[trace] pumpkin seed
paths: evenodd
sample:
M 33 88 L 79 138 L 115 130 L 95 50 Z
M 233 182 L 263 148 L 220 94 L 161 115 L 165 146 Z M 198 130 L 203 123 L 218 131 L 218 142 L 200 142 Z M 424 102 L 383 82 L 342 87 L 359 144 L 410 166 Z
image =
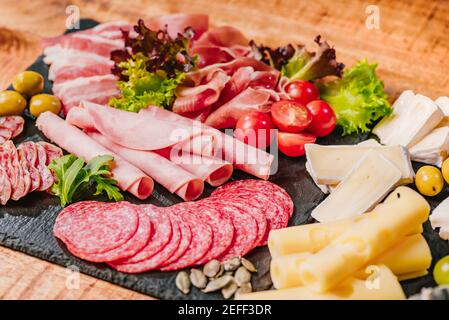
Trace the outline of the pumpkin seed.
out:
M 233 271 L 237 269 L 241 264 L 240 258 L 239 257 L 235 257 L 233 258 L 228 260 L 224 262 L 224 270 L 227 271 Z
M 257 270 L 253 263 L 250 261 L 242 257 L 241 260 L 242 265 L 249 271 L 255 273 L 257 272 Z
M 220 264 L 220 268 L 218 272 L 214 277 L 214 278 L 218 278 L 222 276 L 224 273 L 224 268 L 223 264 Z
M 222 288 L 221 292 L 224 298 L 224 299 L 228 299 L 232 297 L 237 290 L 238 288 L 237 284 L 234 282 L 230 282 L 228 285 L 223 288 Z
M 203 291 L 205 293 L 213 292 L 221 289 L 228 285 L 229 283 L 233 282 L 233 278 L 230 276 L 222 276 L 222 277 L 212 280 L 208 283 L 206 287 Z
M 202 289 L 206 287 L 208 281 L 206 277 L 202 272 L 201 270 L 195 269 L 191 269 L 189 278 L 192 285 L 196 287 L 197 288 Z
M 190 292 L 191 284 L 188 274 L 184 271 L 182 271 L 177 274 L 175 282 L 176 283 L 176 287 L 184 294 L 186 295 Z
M 250 282 L 251 278 L 251 274 L 245 267 L 241 266 L 242 267 L 239 267 L 235 273 L 234 277 L 236 284 L 240 287 L 244 284 Z
M 252 287 L 250 282 L 244 284 L 236 291 L 235 296 L 237 296 L 243 294 L 251 293 L 252 291 Z
M 203 270 L 204 275 L 211 278 L 215 277 L 219 272 L 221 267 L 221 263 L 217 260 L 213 259 L 204 265 Z

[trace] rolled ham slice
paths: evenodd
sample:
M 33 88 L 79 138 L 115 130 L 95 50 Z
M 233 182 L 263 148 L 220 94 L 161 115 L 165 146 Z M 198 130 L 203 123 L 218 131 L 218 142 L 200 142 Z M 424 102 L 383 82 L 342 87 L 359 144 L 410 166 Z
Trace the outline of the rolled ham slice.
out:
M 197 199 L 202 193 L 204 188 L 204 184 L 202 180 L 158 154 L 150 151 L 144 151 L 129 149 L 113 143 L 100 133 L 94 132 L 88 132 L 90 137 L 102 145 L 125 159 L 143 171 L 163 186 L 169 191 L 178 195 L 185 201 L 191 201 Z
M 197 121 L 183 117 L 172 112 L 156 107 L 150 106 L 137 114 L 87 102 L 80 104 L 86 112 L 82 118 L 78 112 L 78 117 L 69 116 L 71 123 L 79 127 L 75 121 L 77 117 L 85 124 L 87 123 L 113 142 L 126 148 L 145 151 L 153 151 L 171 147 L 177 150 L 187 150 L 194 154 L 215 157 L 230 162 L 237 168 L 262 179 L 267 179 L 271 173 L 274 156 L 264 151 L 246 144 L 213 128 L 207 126 Z M 200 143 L 191 143 L 199 140 Z M 86 120 L 87 116 L 91 120 Z
M 78 156 L 83 157 L 88 161 L 96 156 L 109 154 L 113 156 L 115 165 L 112 170 L 113 178 L 118 181 L 118 186 L 123 190 L 129 192 L 140 199 L 145 199 L 151 195 L 154 184 L 152 179 L 139 169 L 104 147 L 91 138 L 81 130 L 70 124 L 51 112 L 44 112 L 38 118 L 36 122 L 37 126 L 48 139 L 52 141 L 65 150 Z

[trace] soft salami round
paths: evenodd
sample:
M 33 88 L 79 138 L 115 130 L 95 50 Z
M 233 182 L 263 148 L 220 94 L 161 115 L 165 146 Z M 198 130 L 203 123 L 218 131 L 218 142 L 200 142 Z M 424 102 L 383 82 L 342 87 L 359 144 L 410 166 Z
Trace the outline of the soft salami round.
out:
M 139 212 L 135 206 L 127 202 L 118 202 L 113 204 L 109 203 L 93 201 L 86 201 L 73 204 L 63 209 L 55 221 L 54 230 L 54 235 L 78 252 L 91 253 L 99 253 L 109 251 L 118 247 L 124 244 L 136 234 L 139 223 Z

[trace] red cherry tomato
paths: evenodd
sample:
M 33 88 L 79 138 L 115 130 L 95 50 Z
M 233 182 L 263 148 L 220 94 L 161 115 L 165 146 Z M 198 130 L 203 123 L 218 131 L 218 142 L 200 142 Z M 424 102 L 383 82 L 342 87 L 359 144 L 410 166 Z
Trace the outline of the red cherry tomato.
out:
M 297 80 L 288 84 L 285 89 L 287 94 L 289 95 L 291 99 L 296 101 L 304 105 L 314 100 L 319 99 L 319 91 L 311 82 L 303 80 Z
M 256 111 L 253 111 L 246 114 L 239 119 L 236 125 L 236 129 L 233 135 L 238 139 L 250 145 L 260 148 L 264 148 L 268 147 L 271 143 L 272 139 L 272 134 L 271 129 L 275 129 L 271 118 L 269 114 L 264 113 Z
M 337 121 L 335 113 L 328 103 L 324 101 L 320 100 L 316 100 L 311 102 L 307 104 L 307 108 L 312 115 L 313 115 L 313 119 L 307 130 L 309 132 L 313 134 L 318 137 L 328 136 L 334 130 Z
M 271 113 L 274 123 L 282 132 L 298 133 L 305 129 L 309 126 L 313 119 L 312 115 L 305 106 L 298 103 L 292 100 L 282 100 L 273 104 L 271 108 Z
M 315 143 L 316 139 L 314 135 L 307 133 L 292 133 L 278 132 L 278 147 L 281 152 L 287 156 L 292 157 L 298 157 L 304 155 L 305 151 L 304 145 L 308 143 Z

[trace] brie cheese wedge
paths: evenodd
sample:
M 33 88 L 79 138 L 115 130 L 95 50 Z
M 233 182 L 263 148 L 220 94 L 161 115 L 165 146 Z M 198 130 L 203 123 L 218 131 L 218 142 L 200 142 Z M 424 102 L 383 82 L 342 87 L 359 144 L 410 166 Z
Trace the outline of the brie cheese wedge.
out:
M 322 202 L 312 211 L 311 216 L 319 222 L 333 221 L 352 217 L 363 214 L 371 209 L 376 205 L 396 186 L 402 175 L 401 171 L 390 161 L 377 151 L 369 150 L 351 171 L 327 198 Z
M 439 97 L 435 102 L 442 111 L 444 115 L 444 117 L 443 119 L 438 126 L 441 127 L 445 126 L 449 126 L 449 97 Z
M 447 198 L 442 202 L 435 208 L 430 216 L 429 220 L 430 220 L 432 228 L 434 229 L 439 228 L 439 235 L 442 239 L 449 240 L 449 198 Z
M 434 101 L 427 97 L 419 94 L 415 95 L 412 91 L 408 90 L 403 92 L 393 105 L 393 114 L 381 120 L 372 131 L 378 137 L 383 145 L 400 145 L 409 148 L 416 144 L 438 125 L 444 117 L 444 114 Z
M 409 149 L 411 160 L 433 165 L 441 167 L 444 160 L 448 157 L 449 149 L 449 127 L 445 126 L 435 129 L 414 146 Z

